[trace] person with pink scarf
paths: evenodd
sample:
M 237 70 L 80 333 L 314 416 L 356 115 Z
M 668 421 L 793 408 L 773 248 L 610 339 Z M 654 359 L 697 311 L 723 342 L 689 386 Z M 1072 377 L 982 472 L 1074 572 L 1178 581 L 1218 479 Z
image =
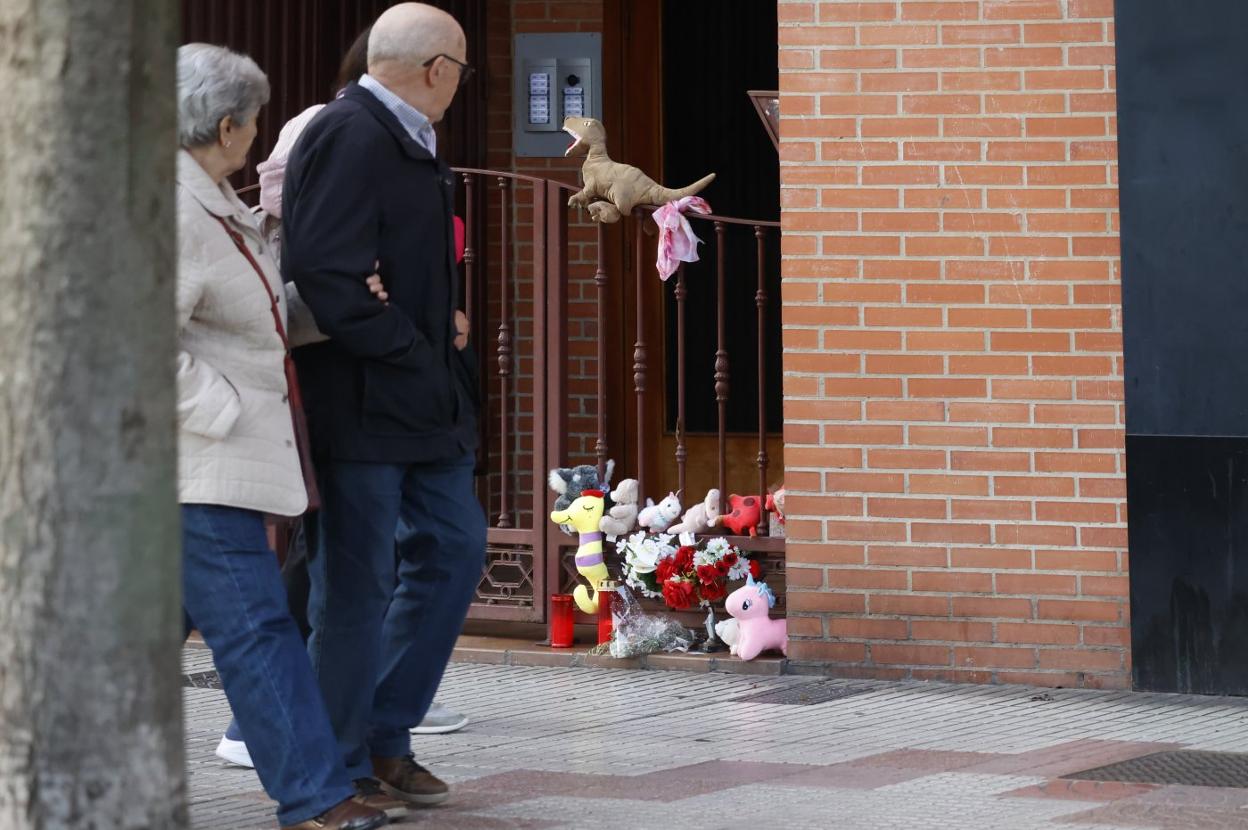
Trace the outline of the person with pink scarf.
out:
M 325 104 L 318 104 L 308 108 L 285 124 L 279 134 L 278 141 L 268 159 L 257 165 L 260 188 L 259 206 L 262 212 L 265 229 L 272 243 L 280 243 L 280 222 L 282 211 L 282 189 L 287 159 L 303 130 L 323 108 Z M 457 262 L 463 261 L 466 243 L 465 226 L 459 216 L 453 216 Z
M 268 159 L 257 165 L 260 190 L 259 204 L 266 234 L 280 254 L 280 222 L 282 214 L 282 190 L 288 158 L 303 131 L 325 105 L 317 104 L 306 109 L 285 124 L 279 134 L 279 138 Z M 348 84 L 359 79 L 367 70 L 367 45 L 371 26 L 359 34 L 344 57 L 335 85 L 339 97 Z M 457 216 L 453 217 L 457 262 L 463 262 L 466 240 L 464 222 Z M 466 334 L 467 319 L 460 322 L 460 331 Z

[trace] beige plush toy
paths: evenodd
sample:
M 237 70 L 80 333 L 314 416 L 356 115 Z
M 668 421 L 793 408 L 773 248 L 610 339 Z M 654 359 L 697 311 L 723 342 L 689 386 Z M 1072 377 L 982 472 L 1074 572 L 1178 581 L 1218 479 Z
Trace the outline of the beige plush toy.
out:
M 667 532 L 672 534 L 691 533 L 703 533 L 711 528 L 720 514 L 720 493 L 718 489 L 712 488 L 707 494 L 703 502 L 695 505 L 685 512 L 681 522 L 668 528 Z
M 609 494 L 613 503 L 607 514 L 600 520 L 600 531 L 612 539 L 630 534 L 636 526 L 639 507 L 638 502 L 639 498 L 638 483 L 636 479 L 622 479 L 615 490 Z
M 614 223 L 640 205 L 660 206 L 699 193 L 715 179 L 715 174 L 711 173 L 689 186 L 674 190 L 659 185 L 634 166 L 615 162 L 607 155 L 605 128 L 597 119 L 578 117 L 568 117 L 562 128 L 573 137 L 574 141 L 565 152 L 565 157 L 586 156 L 582 169 L 584 188 L 569 199 L 568 206 L 586 208 L 595 222 Z

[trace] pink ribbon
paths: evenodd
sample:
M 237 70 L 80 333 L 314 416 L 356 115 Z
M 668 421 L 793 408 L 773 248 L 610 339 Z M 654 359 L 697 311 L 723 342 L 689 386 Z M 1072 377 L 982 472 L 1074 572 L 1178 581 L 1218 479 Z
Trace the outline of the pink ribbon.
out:
M 690 196 L 668 203 L 654 210 L 653 217 L 659 229 L 658 253 L 656 266 L 662 280 L 666 282 L 677 269 L 680 262 L 695 262 L 699 260 L 697 245 L 703 242 L 694 234 L 690 223 L 683 213 L 691 211 L 701 214 L 712 213 L 709 205 L 702 197 Z

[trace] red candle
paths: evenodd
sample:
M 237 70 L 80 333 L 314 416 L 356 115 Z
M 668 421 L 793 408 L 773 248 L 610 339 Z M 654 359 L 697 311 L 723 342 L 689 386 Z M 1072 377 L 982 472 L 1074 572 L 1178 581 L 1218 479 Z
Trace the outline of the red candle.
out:
M 573 597 L 569 594 L 553 594 L 551 598 L 550 637 L 550 644 L 552 648 L 570 648 L 573 644 L 574 617 L 573 602 Z
M 598 586 L 598 644 L 606 643 L 610 641 L 613 629 L 612 609 L 618 583 L 611 580 L 605 580 Z

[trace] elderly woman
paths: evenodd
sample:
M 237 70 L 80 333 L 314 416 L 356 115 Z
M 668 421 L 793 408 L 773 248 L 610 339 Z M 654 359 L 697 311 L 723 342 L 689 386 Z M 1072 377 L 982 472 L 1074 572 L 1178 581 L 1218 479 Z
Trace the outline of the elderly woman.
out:
M 178 353 L 179 494 L 183 527 L 183 601 L 188 625 L 198 628 L 211 650 L 229 702 L 247 736 L 261 783 L 278 805 L 277 819 L 284 828 L 372 830 L 389 820 L 349 780 L 298 630 L 289 614 L 275 557 L 267 544 L 263 514 L 299 515 L 309 506 L 301 464 L 285 367 L 288 349 L 285 331 L 287 301 L 277 269 L 247 208 L 237 198 L 225 178 L 243 167 L 256 133 L 256 115 L 269 98 L 268 80 L 252 60 L 219 47 L 192 43 L 178 52 L 178 277 L 177 281 Z

